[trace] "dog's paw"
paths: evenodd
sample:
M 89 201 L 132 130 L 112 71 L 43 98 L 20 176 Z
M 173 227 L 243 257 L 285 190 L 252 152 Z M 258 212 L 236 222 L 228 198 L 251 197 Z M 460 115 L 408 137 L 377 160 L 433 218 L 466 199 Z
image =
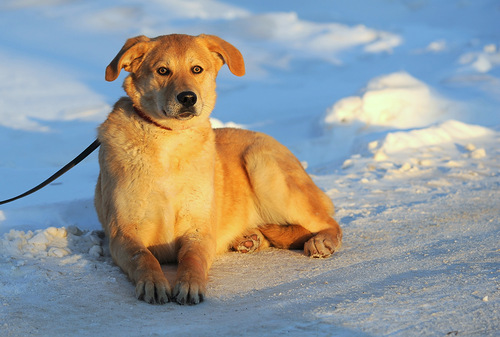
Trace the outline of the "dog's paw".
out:
M 136 285 L 136 296 L 139 300 L 143 300 L 148 303 L 153 304 L 164 304 L 170 301 L 171 297 L 171 290 L 170 285 L 167 279 L 163 275 L 155 274 L 151 274 L 138 281 Z
M 252 234 L 248 235 L 244 235 L 241 240 L 237 240 L 239 241 L 238 243 L 234 245 L 233 249 L 241 253 L 251 253 L 257 251 L 261 244 L 261 241 L 259 235 L 255 233 Z
M 173 298 L 178 304 L 185 305 L 185 304 L 192 305 L 198 304 L 204 301 L 205 293 L 206 286 L 204 281 L 198 280 L 181 280 L 183 279 L 177 281 L 173 294 L 174 294 Z
M 335 251 L 339 249 L 341 245 L 341 239 L 333 236 L 328 233 L 321 233 L 321 232 L 316 235 L 307 241 L 304 245 L 304 253 L 308 256 L 315 258 L 326 258 L 332 255 Z

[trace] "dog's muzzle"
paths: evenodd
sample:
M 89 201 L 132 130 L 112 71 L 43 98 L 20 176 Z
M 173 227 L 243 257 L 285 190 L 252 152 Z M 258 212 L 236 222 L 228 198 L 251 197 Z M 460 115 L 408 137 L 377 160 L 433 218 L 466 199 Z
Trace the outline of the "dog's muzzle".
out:
M 191 91 L 185 91 L 178 94 L 177 97 L 178 102 L 184 106 L 185 108 L 189 108 L 195 105 L 197 101 L 197 97 L 195 93 Z
M 197 96 L 194 92 L 190 91 L 185 91 L 177 94 L 177 101 L 183 106 L 176 115 L 175 118 L 181 120 L 185 120 L 190 119 L 198 115 L 199 115 L 195 106 L 197 100 Z

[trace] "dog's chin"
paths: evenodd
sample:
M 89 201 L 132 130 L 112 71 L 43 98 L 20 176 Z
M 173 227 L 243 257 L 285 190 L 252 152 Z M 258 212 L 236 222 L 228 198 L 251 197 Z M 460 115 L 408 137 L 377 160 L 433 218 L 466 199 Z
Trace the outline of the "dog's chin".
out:
M 193 112 L 187 111 L 186 112 L 182 112 L 174 116 L 174 118 L 178 120 L 185 121 L 189 120 L 197 116 L 197 114 Z
M 165 117 L 178 120 L 181 121 L 186 121 L 191 119 L 199 115 L 196 111 L 186 110 L 182 111 L 176 112 L 175 113 L 164 111 L 164 113 Z

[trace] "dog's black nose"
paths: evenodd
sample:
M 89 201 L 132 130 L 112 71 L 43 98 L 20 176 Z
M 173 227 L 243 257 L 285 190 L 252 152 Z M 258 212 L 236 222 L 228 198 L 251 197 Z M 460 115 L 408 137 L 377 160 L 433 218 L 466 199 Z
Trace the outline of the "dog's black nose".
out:
M 197 97 L 195 93 L 191 91 L 185 91 L 178 94 L 177 97 L 178 102 L 182 104 L 185 108 L 188 108 L 196 104 L 197 100 Z

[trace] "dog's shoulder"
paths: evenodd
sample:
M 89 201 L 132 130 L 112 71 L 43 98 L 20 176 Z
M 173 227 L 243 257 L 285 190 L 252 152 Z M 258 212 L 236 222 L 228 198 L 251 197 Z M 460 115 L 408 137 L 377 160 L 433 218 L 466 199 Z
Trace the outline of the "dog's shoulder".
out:
M 133 105 L 132 100 L 128 97 L 122 97 L 115 103 L 112 110 L 109 114 L 106 120 L 102 125 L 108 127 L 112 125 L 117 124 L 128 123 L 127 119 L 133 112 Z
M 216 138 L 216 142 L 221 144 L 228 143 L 232 143 L 251 138 L 253 139 L 258 133 L 258 132 L 237 128 L 231 128 L 215 128 L 214 130 Z
M 127 138 L 131 138 L 131 133 L 135 133 L 141 131 L 140 123 L 134 115 L 133 104 L 130 98 L 126 97 L 123 97 L 118 100 L 104 122 L 98 127 L 98 137 L 101 143 L 106 143 L 116 141 L 123 137 Z
M 265 143 L 279 143 L 273 137 L 261 132 L 238 128 L 215 128 L 216 142 L 222 144 L 233 144 L 237 143 L 246 144 Z
M 235 147 L 246 148 L 250 147 L 269 148 L 271 149 L 276 148 L 280 148 L 285 147 L 274 138 L 264 133 L 260 132 L 237 128 L 218 128 L 214 129 L 216 137 L 215 139 L 218 147 L 228 147 L 226 146 Z

